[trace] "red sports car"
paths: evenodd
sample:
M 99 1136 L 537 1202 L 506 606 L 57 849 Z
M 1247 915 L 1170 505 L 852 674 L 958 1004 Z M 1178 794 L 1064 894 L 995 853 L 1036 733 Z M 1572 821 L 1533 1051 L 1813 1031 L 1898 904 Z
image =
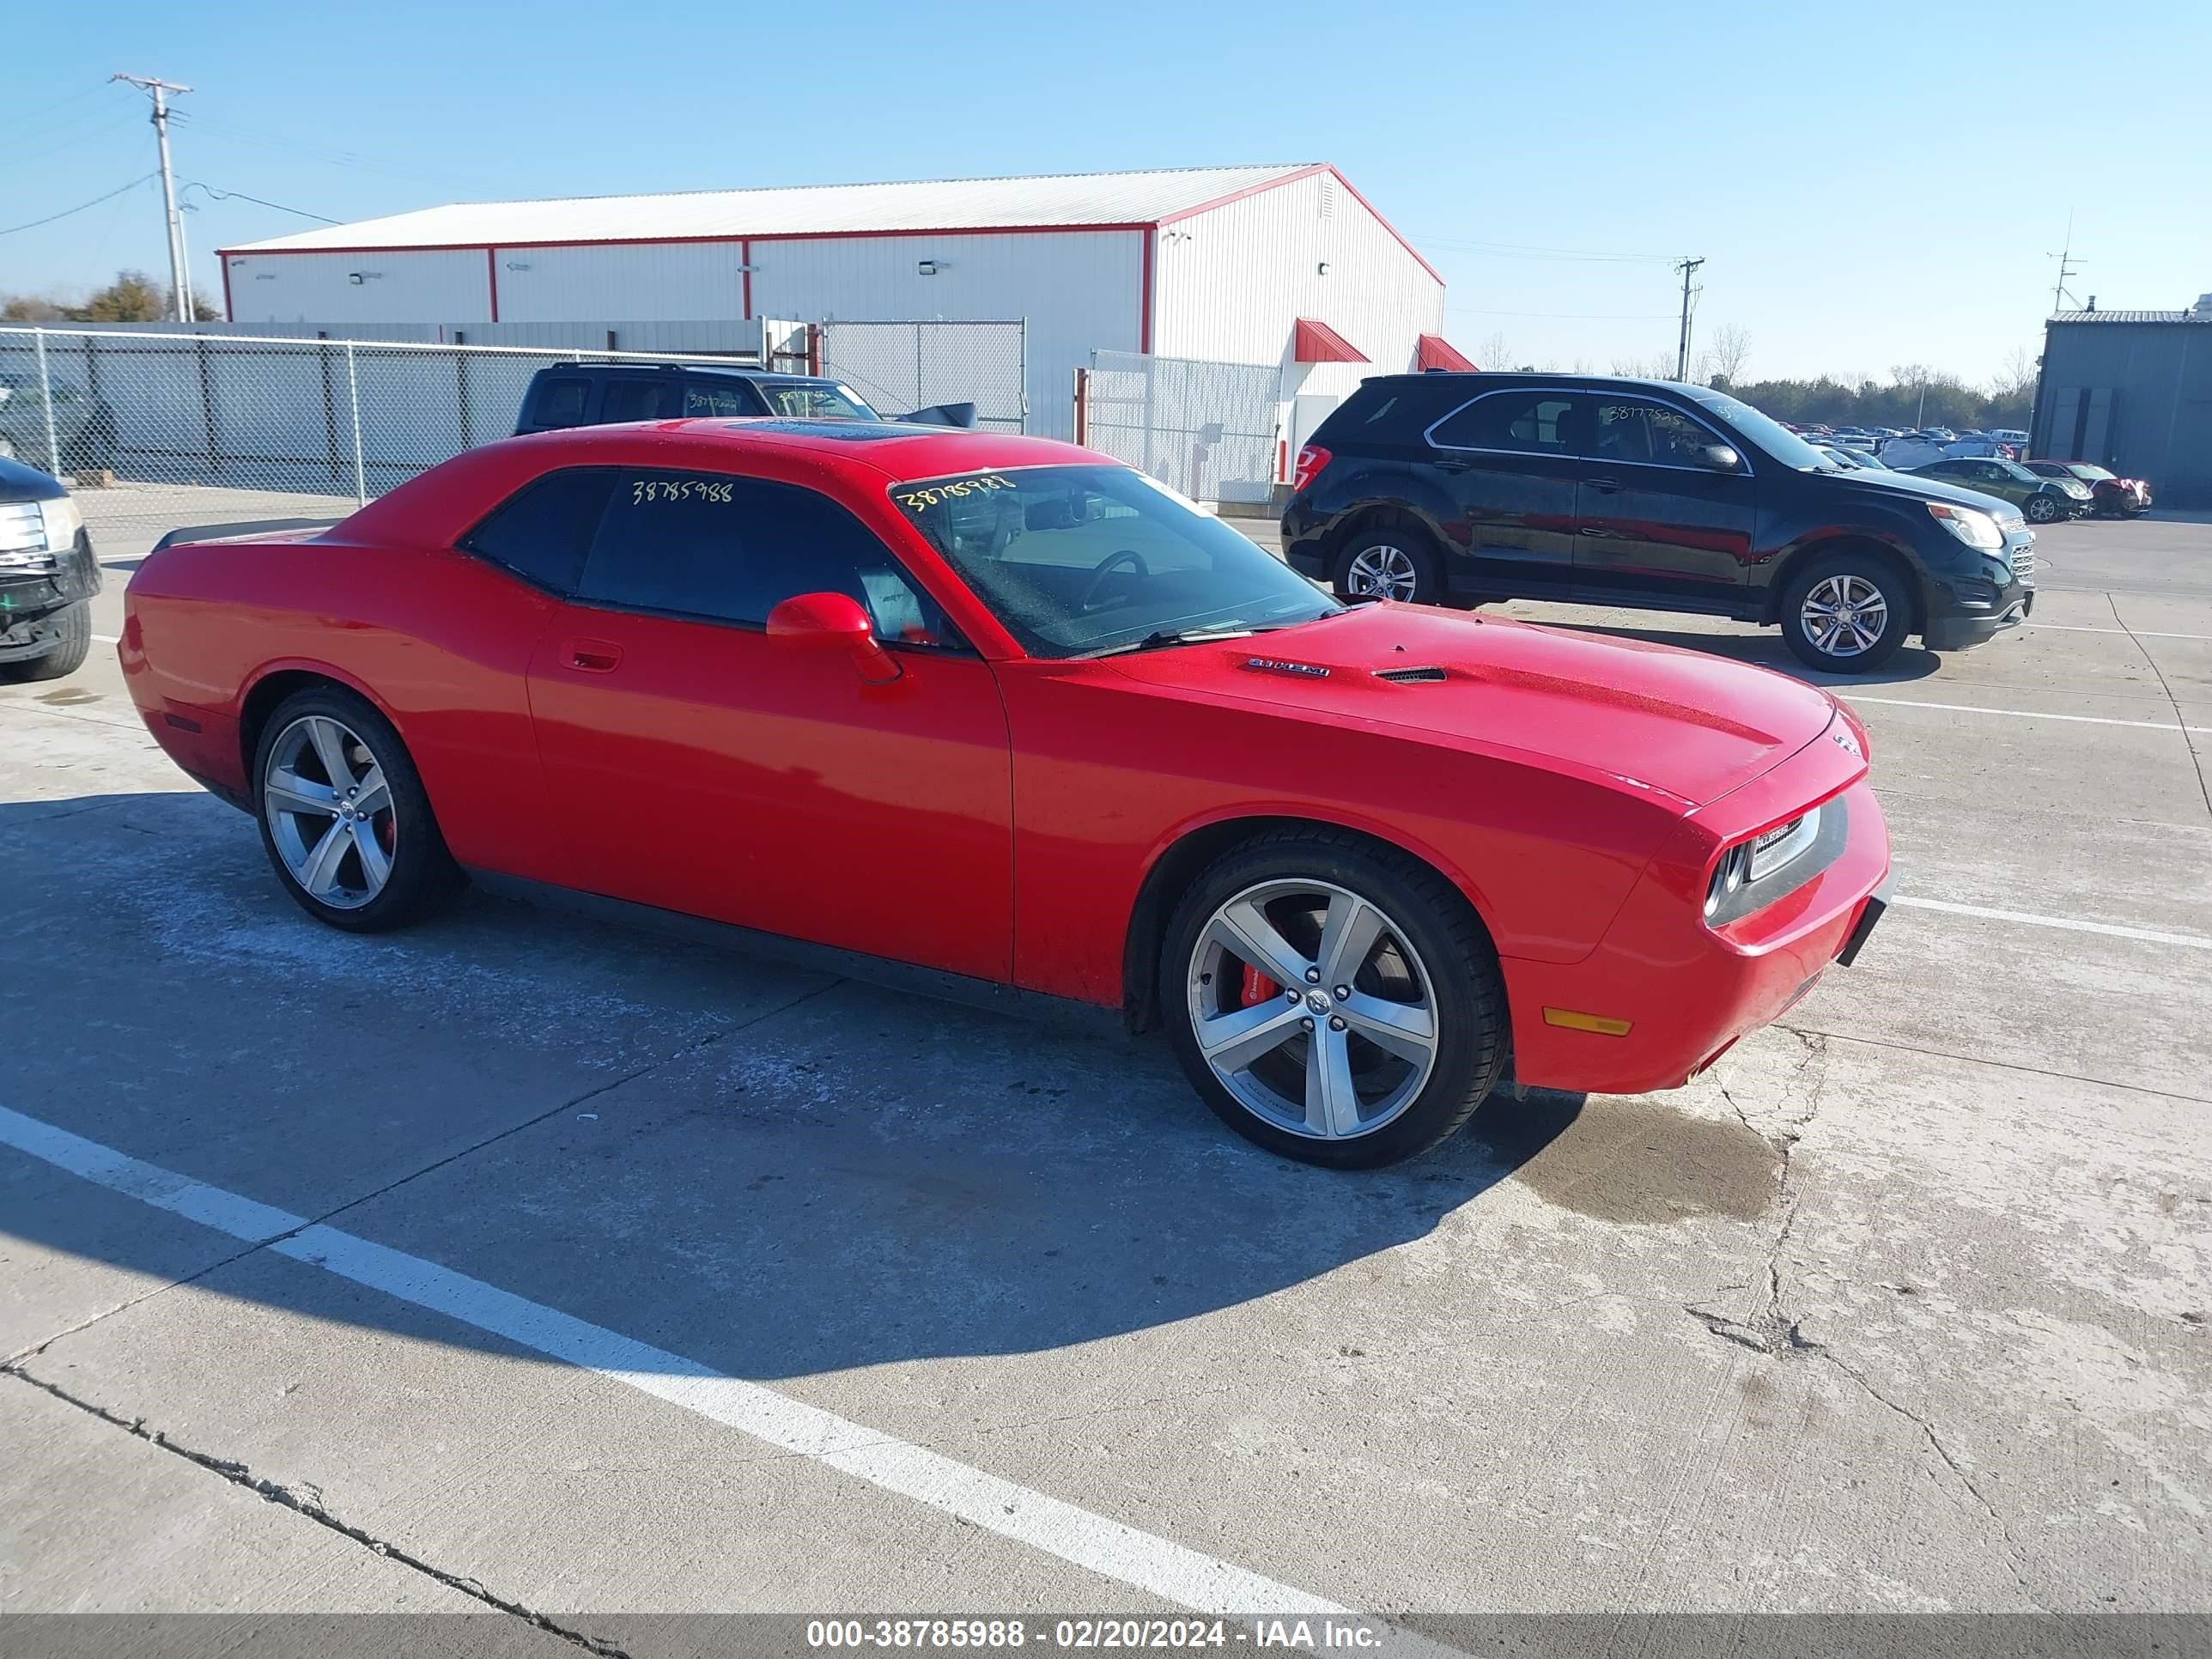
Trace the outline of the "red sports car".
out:
M 1890 854 L 1858 723 L 1820 689 L 1712 656 L 1413 605 L 1340 605 L 1240 534 L 1132 469 L 1056 441 L 854 422 L 708 419 L 579 429 L 498 442 L 458 456 L 331 527 L 173 544 L 147 558 L 131 580 L 120 659 L 149 730 L 188 774 L 255 817 L 281 883 L 318 920 L 366 932 L 415 922 L 452 900 L 467 872 L 703 919 L 956 994 L 1068 999 L 1166 1030 L 1198 1092 L 1236 1129 L 1284 1155 L 1341 1167 L 1393 1162 L 1450 1134 L 1498 1081 L 1620 1093 L 1680 1085 L 1854 954 L 1882 908 Z

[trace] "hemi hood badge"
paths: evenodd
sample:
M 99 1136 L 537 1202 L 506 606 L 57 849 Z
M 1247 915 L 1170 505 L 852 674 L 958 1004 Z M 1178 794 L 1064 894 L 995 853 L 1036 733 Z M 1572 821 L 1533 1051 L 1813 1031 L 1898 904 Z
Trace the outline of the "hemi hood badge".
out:
M 1258 657 L 1247 658 L 1243 665 L 1246 670 L 1317 678 L 1328 677 L 1332 671 L 1325 666 L 1290 660 Z

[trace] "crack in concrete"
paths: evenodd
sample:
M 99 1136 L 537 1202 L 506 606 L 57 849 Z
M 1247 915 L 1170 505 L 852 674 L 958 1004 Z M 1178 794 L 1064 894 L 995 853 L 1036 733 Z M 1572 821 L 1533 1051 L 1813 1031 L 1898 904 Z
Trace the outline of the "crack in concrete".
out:
M 29 1373 L 12 1362 L 0 1367 L 0 1371 L 94 1418 L 219 1477 L 226 1482 L 295 1514 L 360 1546 L 503 1614 L 520 1619 L 548 1634 L 605 1659 L 631 1659 L 625 1649 L 560 1623 L 544 1613 L 493 1591 L 477 1579 L 442 1568 L 335 1515 L 325 1506 L 320 1489 L 308 1481 L 292 1487 L 255 1475 L 247 1465 L 182 1445 L 142 1418 L 127 1418 Z
M 1747 1128 L 1764 1139 L 1776 1153 L 1776 1201 L 1782 1212 L 1781 1224 L 1765 1259 L 1765 1294 L 1761 1305 L 1748 1319 L 1740 1321 L 1692 1302 L 1682 1304 L 1685 1310 L 1723 1340 L 1769 1356 L 1822 1350 L 1823 1345 L 1804 1335 L 1801 1321 L 1784 1310 L 1785 1290 L 1783 1258 L 1794 1234 L 1803 1194 L 1794 1182 L 1793 1151 L 1820 1107 L 1826 1076 L 1826 1039 L 1821 1036 L 1784 1027 L 1800 1043 L 1802 1053 L 1782 1087 L 1785 1101 L 1805 1085 L 1806 1104 L 1801 1114 L 1783 1120 L 1780 1128 L 1771 1132 L 1754 1121 L 1723 1080 L 1717 1084 L 1723 1100 Z M 1814 1073 L 1806 1086 L 1807 1073 Z
M 2145 645 L 2119 614 L 2115 596 L 2109 590 L 2104 595 L 2116 623 L 2135 645 L 2156 678 L 2172 709 L 2188 750 L 2209 815 L 2212 815 L 2212 779 L 2208 779 L 2202 756 L 2189 729 L 2187 719 L 2161 668 Z

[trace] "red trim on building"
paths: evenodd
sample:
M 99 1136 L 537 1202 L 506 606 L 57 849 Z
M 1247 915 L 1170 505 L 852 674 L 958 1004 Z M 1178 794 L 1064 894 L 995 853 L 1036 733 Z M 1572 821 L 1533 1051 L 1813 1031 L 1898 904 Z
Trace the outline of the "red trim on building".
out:
M 739 244 L 742 270 L 742 291 L 743 317 L 749 321 L 752 317 L 752 239 L 742 239 Z
M 1149 354 L 1152 349 L 1154 276 L 1157 245 L 1157 227 L 1146 227 L 1144 231 L 1142 241 L 1142 264 L 1140 289 L 1140 308 L 1138 350 L 1141 354 Z
M 1316 319 L 1301 318 L 1295 319 L 1293 335 L 1293 361 L 1310 363 L 1338 362 L 1366 363 L 1372 361 L 1329 326 Z
M 489 320 L 495 324 L 500 321 L 499 299 L 495 252 L 494 248 L 487 246 L 484 250 L 486 257 L 489 297 Z
M 1418 336 L 1414 368 L 1419 371 L 1436 369 L 1469 372 L 1476 372 L 1480 367 L 1439 335 L 1424 332 Z

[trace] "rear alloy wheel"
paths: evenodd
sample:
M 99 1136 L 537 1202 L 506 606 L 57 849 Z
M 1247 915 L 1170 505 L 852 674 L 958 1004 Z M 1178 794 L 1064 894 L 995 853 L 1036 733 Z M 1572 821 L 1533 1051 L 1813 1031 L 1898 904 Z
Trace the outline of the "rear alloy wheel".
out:
M 447 904 L 464 880 L 443 843 L 422 782 L 395 729 L 374 707 L 355 694 L 333 688 L 301 692 L 280 706 L 264 728 L 254 769 L 255 799 L 265 848 L 291 896 L 316 918 L 350 932 L 385 931 L 418 921 Z
M 1796 577 L 1783 598 L 1781 622 L 1785 641 L 1793 653 L 1811 667 L 1835 673 L 1865 673 L 1884 664 L 1900 646 L 1910 625 L 1911 606 L 1903 579 L 1886 562 L 1867 556 L 1846 554 L 1815 561 Z
M 1200 1094 L 1232 1127 L 1267 1149 L 1302 1161 L 1341 1168 L 1371 1167 L 1402 1160 L 1455 1131 L 1493 1085 L 1504 1062 L 1505 1018 L 1495 957 L 1466 902 L 1425 866 L 1378 851 L 1344 833 L 1316 830 L 1264 836 L 1219 860 L 1186 896 L 1168 930 L 1161 988 L 1178 1057 Z
M 1443 604 L 1444 587 L 1437 556 L 1417 532 L 1392 529 L 1367 532 L 1353 539 L 1339 556 L 1335 585 L 1338 596 L 1347 600 L 1390 599 L 1406 603 Z
M 2024 506 L 2024 515 L 2032 522 L 2038 524 L 2048 524 L 2056 520 L 2061 514 L 2061 509 L 2056 497 L 2039 493 L 2030 497 Z

